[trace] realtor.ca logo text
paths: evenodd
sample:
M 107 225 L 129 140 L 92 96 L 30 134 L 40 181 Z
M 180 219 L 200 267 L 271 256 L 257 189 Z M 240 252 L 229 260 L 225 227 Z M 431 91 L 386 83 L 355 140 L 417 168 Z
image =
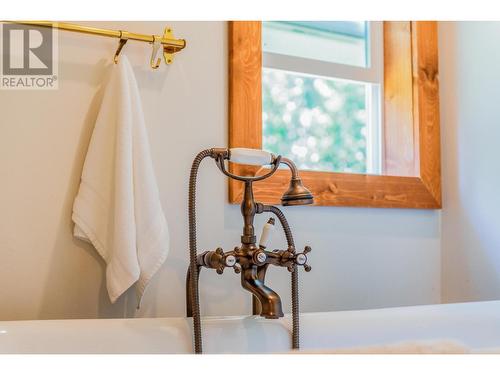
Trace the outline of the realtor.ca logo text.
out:
M 1 53 L 0 65 L 0 89 L 31 89 L 35 90 L 42 89 L 58 89 L 58 81 L 57 34 L 56 29 L 48 27 L 41 27 L 19 24 L 15 24 L 3 23 L 0 30 L 1 36 L 0 54 Z

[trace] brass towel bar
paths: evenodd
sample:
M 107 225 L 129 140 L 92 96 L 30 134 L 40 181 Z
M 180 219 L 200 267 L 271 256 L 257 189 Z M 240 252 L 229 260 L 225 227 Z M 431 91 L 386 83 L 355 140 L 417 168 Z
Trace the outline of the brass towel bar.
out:
M 139 34 L 121 30 L 114 30 L 97 28 L 75 24 L 62 22 L 42 21 L 17 21 L 12 23 L 48 27 L 69 31 L 82 33 L 116 38 L 120 39 L 120 45 L 115 55 L 115 62 L 117 62 L 118 55 L 121 49 L 127 40 L 131 40 L 145 42 L 153 44 L 153 53 L 151 57 L 151 64 L 152 68 L 157 68 L 160 62 L 156 61 L 156 54 L 159 45 L 162 45 L 164 58 L 167 65 L 173 63 L 173 55 L 186 47 L 186 41 L 183 39 L 178 39 L 174 38 L 171 28 L 165 28 L 163 36 L 155 35 Z

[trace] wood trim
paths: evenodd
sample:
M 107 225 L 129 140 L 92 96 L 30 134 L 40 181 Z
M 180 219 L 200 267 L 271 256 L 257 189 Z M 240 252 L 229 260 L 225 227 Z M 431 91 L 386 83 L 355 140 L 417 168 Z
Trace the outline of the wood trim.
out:
M 421 21 L 412 23 L 412 50 L 414 101 L 413 107 L 414 113 L 415 129 L 418 129 L 418 154 L 421 181 L 435 201 L 436 208 L 442 208 L 441 185 L 441 168 L 440 135 L 439 88 L 438 61 L 438 40 L 437 21 Z
M 261 41 L 261 22 L 255 21 L 229 22 L 229 143 L 233 147 L 262 148 L 262 81 L 261 68 L 262 64 Z
M 383 174 L 395 176 L 418 176 L 418 164 L 415 158 L 415 137 L 413 115 L 413 99 L 412 53 L 411 22 L 384 22 L 384 89 L 383 156 Z
M 436 209 L 441 207 L 438 61 L 437 46 L 437 22 L 384 22 L 384 57 L 385 61 L 384 104 L 384 128 L 387 145 L 384 153 L 386 173 L 403 174 L 407 176 L 371 175 L 308 171 L 301 171 L 301 176 L 305 184 L 315 195 L 315 205 L 330 206 L 347 206 Z M 261 22 L 234 21 L 229 23 L 229 147 L 245 147 L 262 148 L 261 57 Z M 289 184 L 289 171 L 279 171 L 271 178 L 253 185 L 256 200 L 270 204 L 279 204 L 281 196 Z M 240 182 L 229 179 L 229 200 L 232 204 L 241 202 L 243 188 Z M 255 174 L 259 171 L 254 167 L 230 164 L 231 171 L 238 174 Z

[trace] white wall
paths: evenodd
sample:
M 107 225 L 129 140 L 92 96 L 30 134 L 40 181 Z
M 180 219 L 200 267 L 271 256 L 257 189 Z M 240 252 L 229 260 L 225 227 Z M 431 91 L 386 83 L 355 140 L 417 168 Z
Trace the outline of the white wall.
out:
M 500 165 L 499 161 L 500 117 L 500 22 L 442 22 L 440 26 L 440 54 L 442 134 L 443 157 L 444 209 L 442 215 L 442 302 L 500 299 Z
M 132 63 L 140 86 L 162 202 L 171 229 L 171 249 L 168 259 L 147 289 L 140 312 L 134 310 L 134 292 L 128 293 L 113 306 L 109 303 L 104 284 L 104 264 L 91 247 L 72 238 L 71 210 L 101 94 L 100 87 L 117 44 L 115 40 L 60 32 L 60 84 L 58 91 L 0 91 L 0 286 L 0 320 L 85 317 L 166 316 L 184 316 L 184 282 L 187 263 L 187 181 L 192 158 L 200 149 L 227 145 L 227 31 L 225 22 L 173 22 L 143 23 L 125 22 L 121 23 L 92 23 L 102 27 L 131 29 L 146 33 L 160 33 L 166 24 L 172 25 L 176 35 L 188 39 L 188 48 L 177 56 L 173 65 L 153 72 L 148 67 L 150 50 L 146 45 L 130 42 L 124 48 Z M 434 303 L 440 301 L 440 215 L 439 211 L 318 207 L 299 207 L 284 209 L 295 232 L 297 246 L 309 244 L 314 248 L 310 260 L 313 270 L 309 274 L 301 273 L 301 311 L 320 311 Z M 240 208 L 227 204 L 227 181 L 208 160 L 202 167 L 199 180 L 199 249 L 204 250 L 221 246 L 230 250 L 238 243 L 241 227 Z M 206 314 L 247 314 L 250 310 L 250 295 L 239 286 L 239 276 L 228 271 L 221 277 L 210 271 L 201 275 L 202 312 Z M 289 309 L 289 275 L 285 269 L 272 269 L 267 282 L 283 296 L 285 310 Z M 273 245 L 284 246 L 284 240 L 279 235 Z

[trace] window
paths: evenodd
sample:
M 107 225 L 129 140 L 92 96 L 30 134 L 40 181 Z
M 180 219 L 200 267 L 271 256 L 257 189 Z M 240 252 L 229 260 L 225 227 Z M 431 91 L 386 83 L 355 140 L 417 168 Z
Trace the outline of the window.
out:
M 257 21 L 233 21 L 228 24 L 229 70 L 229 147 L 268 148 L 285 146 L 284 152 L 292 152 L 295 133 L 308 131 L 314 124 L 311 118 L 317 115 L 317 110 L 308 110 L 302 122 L 307 125 L 294 128 L 290 125 L 276 129 L 264 128 L 263 109 L 269 112 L 265 105 L 263 85 L 268 85 L 267 80 L 274 80 L 284 87 L 288 84 L 287 96 L 272 98 L 280 105 L 277 117 L 287 121 L 286 111 L 297 110 L 300 104 L 288 99 L 295 85 L 310 85 L 321 93 L 343 89 L 351 95 L 365 96 L 365 116 L 358 116 L 366 122 L 352 126 L 367 129 L 357 133 L 366 137 L 365 159 L 354 156 L 358 164 L 336 166 L 327 160 L 322 164 L 320 155 L 311 157 L 321 143 L 327 144 L 322 134 L 305 137 L 305 144 L 296 145 L 294 149 L 298 156 L 304 155 L 302 162 L 292 154 L 293 159 L 303 163 L 300 167 L 300 177 L 315 197 L 314 204 L 321 206 L 349 206 L 434 209 L 441 206 L 438 51 L 437 44 L 437 23 L 432 21 L 385 21 L 381 23 L 351 23 L 351 28 L 346 30 L 347 24 L 289 23 L 268 24 Z M 351 47 L 337 50 L 348 51 L 333 55 L 317 54 L 319 47 L 292 46 L 290 42 L 283 44 L 289 49 L 286 55 L 275 42 L 262 43 L 263 36 L 273 32 L 268 25 L 281 33 L 289 29 L 292 36 L 304 27 L 313 27 L 317 29 L 310 33 L 310 45 L 320 46 L 325 40 L 324 33 L 338 34 L 336 43 L 352 41 Z M 278 170 L 270 179 L 254 184 L 254 195 L 258 201 L 268 204 L 279 204 L 281 195 L 289 183 L 289 170 Z M 229 163 L 230 172 L 240 175 L 255 175 L 264 172 L 259 167 Z M 241 182 L 229 179 L 229 202 L 240 203 L 243 195 L 243 186 Z M 379 107 L 374 105 L 373 91 L 359 88 L 379 85 Z M 377 169 L 376 162 L 370 166 L 370 154 L 380 161 L 380 175 L 368 172 Z M 350 168 L 355 172 L 367 168 L 365 173 L 332 172 L 332 168 Z M 329 103 L 328 114 L 333 117 L 332 110 L 347 111 L 344 105 L 340 107 Z M 363 113 L 363 100 L 358 100 L 351 112 Z M 378 42 L 383 44 L 383 48 L 366 48 Z M 378 130 L 379 141 L 369 133 Z M 284 141 L 276 141 L 270 136 L 283 137 Z M 321 116 L 316 116 L 317 124 L 325 120 Z M 363 27 L 367 36 L 361 41 Z M 330 35 L 329 43 L 336 38 Z M 378 116 L 379 126 L 374 125 Z M 358 148 L 364 144 L 359 140 Z
M 310 21 L 306 22 L 262 22 L 262 66 L 263 148 L 271 151 L 292 158 L 300 169 L 316 171 L 381 174 L 381 94 L 383 78 L 383 36 L 381 22 Z

